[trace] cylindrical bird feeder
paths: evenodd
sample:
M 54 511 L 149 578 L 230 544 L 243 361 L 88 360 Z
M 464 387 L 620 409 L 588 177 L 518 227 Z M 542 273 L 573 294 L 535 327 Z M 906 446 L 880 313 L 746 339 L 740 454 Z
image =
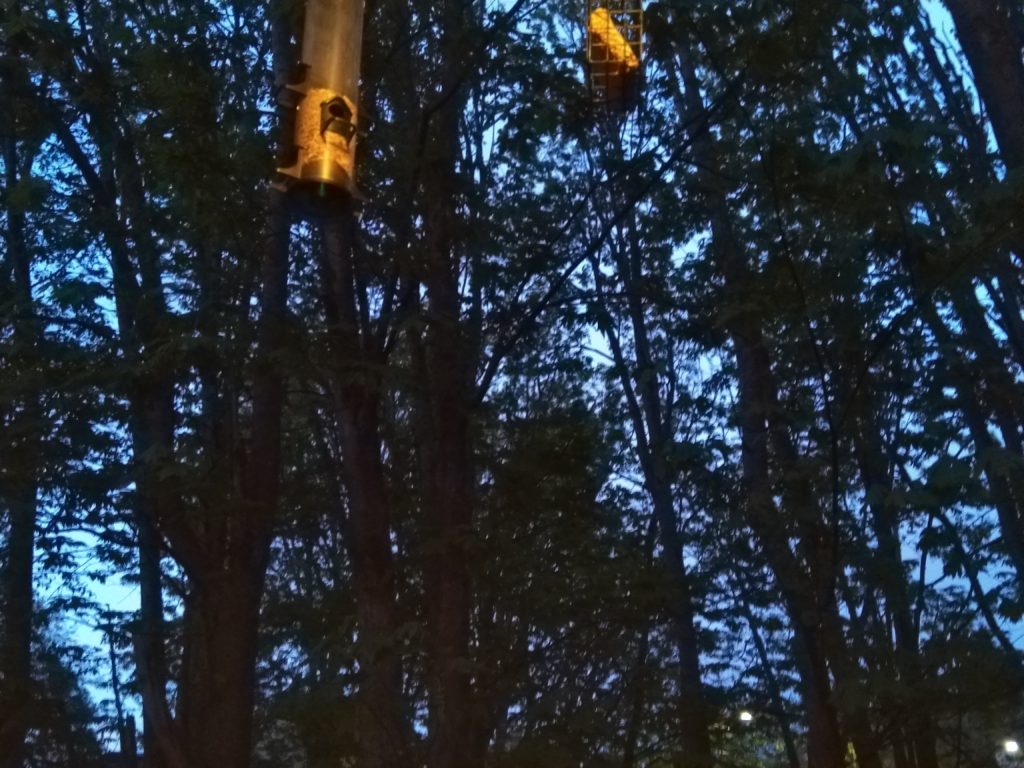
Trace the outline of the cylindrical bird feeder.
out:
M 279 99 L 289 119 L 284 123 L 292 138 L 290 152 L 278 172 L 301 183 L 316 185 L 321 195 L 331 187 L 355 194 L 355 157 L 357 134 L 360 126 L 358 113 L 360 64 L 362 48 L 363 0 L 306 0 L 301 60 L 295 82 L 286 85 Z
M 615 109 L 629 109 L 638 99 L 643 78 L 643 13 L 641 0 L 587 0 L 587 58 L 589 86 L 592 100 L 595 104 L 608 106 Z

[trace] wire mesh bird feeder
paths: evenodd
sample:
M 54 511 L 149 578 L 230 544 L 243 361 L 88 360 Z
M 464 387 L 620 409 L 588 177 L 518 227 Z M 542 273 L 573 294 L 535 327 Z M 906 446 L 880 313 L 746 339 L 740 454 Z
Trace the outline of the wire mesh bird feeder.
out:
M 643 77 L 643 12 L 640 0 L 587 0 L 587 58 L 589 89 L 593 103 L 617 110 L 627 110 L 634 106 L 639 98 Z

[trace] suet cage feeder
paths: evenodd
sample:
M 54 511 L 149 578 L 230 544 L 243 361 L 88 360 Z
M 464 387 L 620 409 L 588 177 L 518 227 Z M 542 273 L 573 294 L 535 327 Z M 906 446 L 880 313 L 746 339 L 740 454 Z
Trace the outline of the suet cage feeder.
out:
M 596 105 L 618 110 L 628 110 L 638 102 L 643 80 L 643 10 L 640 0 L 587 0 L 587 74 L 591 100 Z
M 311 187 L 321 196 L 340 190 L 356 196 L 355 161 L 357 137 L 359 132 L 359 81 L 362 46 L 363 0 L 305 0 L 300 62 L 290 81 L 279 90 L 279 103 L 282 109 L 285 147 L 277 171 L 291 183 Z

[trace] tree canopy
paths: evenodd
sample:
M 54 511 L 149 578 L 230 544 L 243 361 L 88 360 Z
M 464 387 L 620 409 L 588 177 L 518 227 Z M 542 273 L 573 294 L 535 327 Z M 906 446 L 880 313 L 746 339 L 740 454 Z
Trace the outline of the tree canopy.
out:
M 576 0 L 366 0 L 356 182 L 363 195 L 312 197 L 276 173 L 286 128 L 276 100 L 300 60 L 301 0 L 4 0 L 0 15 L 0 768 L 1006 768 L 1021 761 L 1024 721 L 1024 11 L 1017 0 L 662 0 L 645 4 L 642 92 L 624 111 L 594 102 L 585 72 L 587 4 Z

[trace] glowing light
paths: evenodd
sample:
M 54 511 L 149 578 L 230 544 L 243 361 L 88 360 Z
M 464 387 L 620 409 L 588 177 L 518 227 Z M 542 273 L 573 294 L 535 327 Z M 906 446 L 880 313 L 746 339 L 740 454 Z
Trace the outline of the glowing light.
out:
M 739 713 L 739 720 L 744 723 L 749 723 L 753 721 L 753 716 L 751 712 L 744 710 Z
M 1020 744 L 1015 740 L 1009 739 L 1003 742 L 1003 747 L 1005 752 L 1012 755 L 1020 753 L 1021 748 Z

